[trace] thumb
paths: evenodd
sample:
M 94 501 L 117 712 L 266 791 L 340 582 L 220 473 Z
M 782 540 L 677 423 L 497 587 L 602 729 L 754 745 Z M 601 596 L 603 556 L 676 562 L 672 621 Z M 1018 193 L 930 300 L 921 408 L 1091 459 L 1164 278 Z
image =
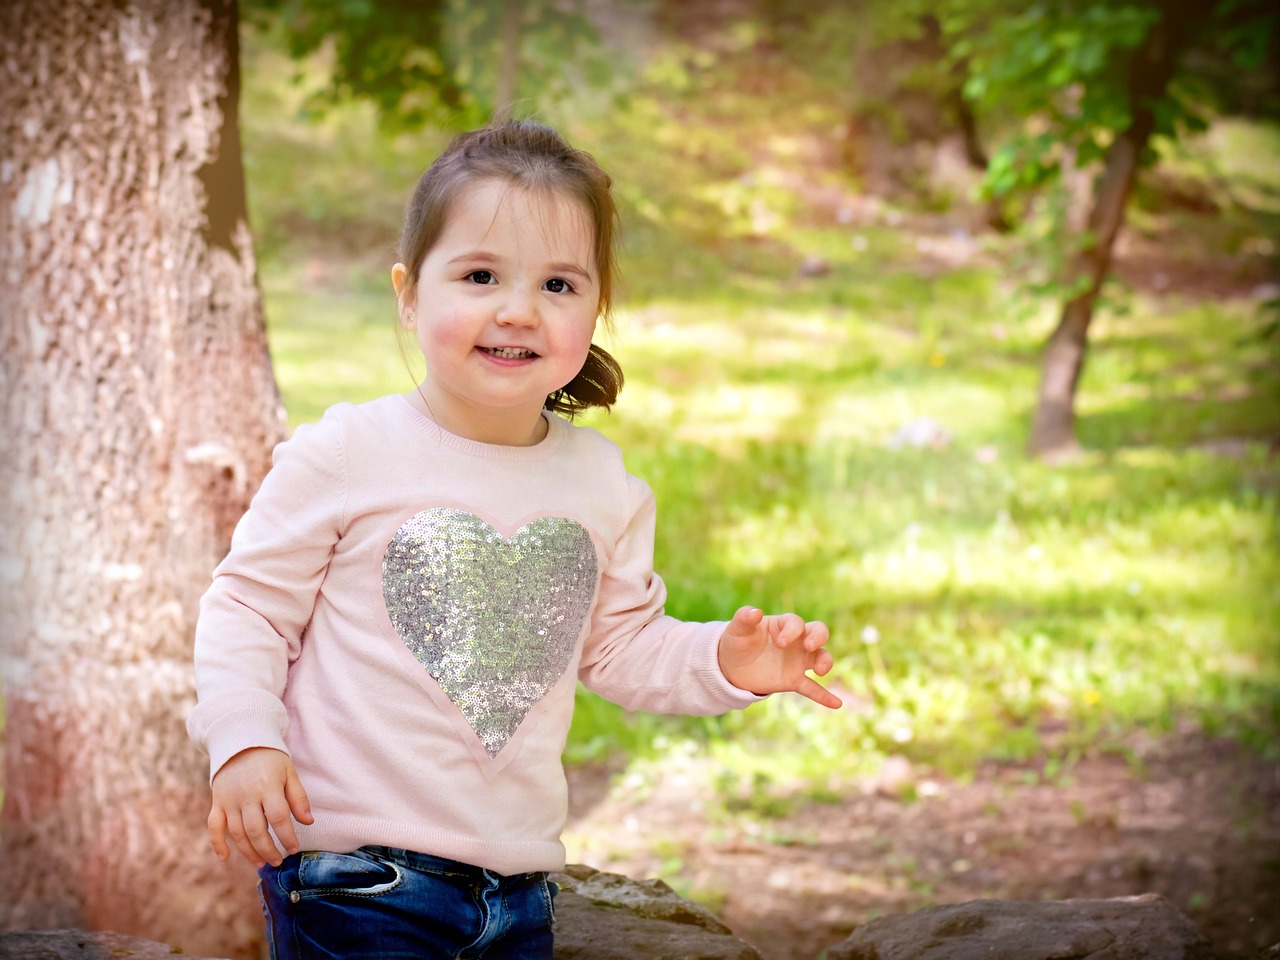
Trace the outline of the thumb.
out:
M 754 633 L 764 617 L 762 610 L 749 606 L 743 606 L 735 612 L 725 632 L 743 635 Z
M 311 825 L 314 821 L 307 794 L 298 776 L 294 767 L 290 764 L 285 785 L 285 796 L 294 817 L 300 822 Z

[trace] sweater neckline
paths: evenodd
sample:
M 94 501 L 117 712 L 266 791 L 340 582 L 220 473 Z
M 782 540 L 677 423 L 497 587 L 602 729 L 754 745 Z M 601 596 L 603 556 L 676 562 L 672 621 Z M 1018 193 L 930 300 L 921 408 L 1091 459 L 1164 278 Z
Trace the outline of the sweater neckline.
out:
M 414 427 L 426 438 L 443 447 L 468 455 L 490 460 L 517 461 L 532 461 L 545 459 L 561 446 L 567 429 L 570 425 L 562 418 L 545 409 L 540 413 L 548 425 L 547 433 L 537 444 L 526 446 L 515 446 L 480 442 L 452 433 L 421 411 L 403 394 L 395 394 L 395 398 L 402 405 Z

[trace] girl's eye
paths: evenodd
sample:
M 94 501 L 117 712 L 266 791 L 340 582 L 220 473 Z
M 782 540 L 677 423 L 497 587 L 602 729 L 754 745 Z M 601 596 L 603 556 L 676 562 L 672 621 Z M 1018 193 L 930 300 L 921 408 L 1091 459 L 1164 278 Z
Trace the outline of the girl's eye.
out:
M 466 277 L 474 283 L 485 285 L 493 283 L 494 279 L 492 273 L 486 270 L 476 270 L 468 274 Z
M 551 278 L 545 282 L 544 288 L 550 292 L 555 293 L 563 293 L 572 292 L 572 287 L 566 280 L 559 278 Z

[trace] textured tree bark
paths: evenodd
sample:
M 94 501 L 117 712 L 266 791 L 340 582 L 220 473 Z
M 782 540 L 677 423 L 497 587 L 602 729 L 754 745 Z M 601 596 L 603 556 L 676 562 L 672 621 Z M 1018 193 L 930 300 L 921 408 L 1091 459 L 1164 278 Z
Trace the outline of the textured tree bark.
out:
M 1131 62 L 1129 84 L 1130 125 L 1109 146 L 1102 176 L 1098 180 L 1086 228 L 1090 238 L 1077 259 L 1070 280 L 1080 289 L 1065 303 L 1060 320 L 1047 345 L 1042 364 L 1042 377 L 1028 445 L 1029 454 L 1051 461 L 1071 458 L 1081 450 L 1075 430 L 1075 398 L 1087 351 L 1087 337 L 1098 295 L 1110 270 L 1115 239 L 1121 227 L 1142 154 L 1155 127 L 1155 103 L 1164 93 L 1174 72 L 1186 24 L 1181 2 L 1167 4 L 1163 18 L 1153 27 Z
M 272 375 L 245 207 L 237 130 L 238 58 L 236 0 L 11 0 L 0 8 L 0 288 L 3 459 L 0 463 L 0 664 L 5 704 L 3 810 L 0 823 L 0 925 L 13 929 L 77 926 L 140 935 L 206 954 L 253 956 L 262 934 L 249 866 L 224 867 L 209 853 L 204 822 L 208 808 L 206 761 L 185 737 L 184 720 L 195 699 L 190 652 L 199 597 L 285 426 Z

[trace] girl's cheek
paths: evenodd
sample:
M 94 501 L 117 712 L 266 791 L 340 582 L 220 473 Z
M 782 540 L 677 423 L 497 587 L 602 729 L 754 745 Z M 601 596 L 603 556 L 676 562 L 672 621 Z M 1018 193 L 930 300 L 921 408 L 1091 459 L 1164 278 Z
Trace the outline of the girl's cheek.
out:
M 464 314 L 455 311 L 441 314 L 432 322 L 431 329 L 433 338 L 442 341 L 451 341 L 462 340 L 474 332 L 473 325 L 468 325 Z

